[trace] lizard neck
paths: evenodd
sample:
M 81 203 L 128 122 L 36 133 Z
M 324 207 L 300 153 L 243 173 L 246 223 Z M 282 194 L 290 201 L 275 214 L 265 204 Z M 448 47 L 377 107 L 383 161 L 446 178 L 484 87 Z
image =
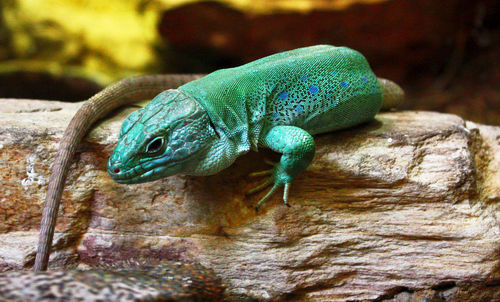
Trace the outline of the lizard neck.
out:
M 251 147 L 250 141 L 248 116 L 246 100 L 247 98 L 242 91 L 235 92 L 231 94 L 231 98 L 226 98 L 222 97 L 228 94 L 225 88 L 227 86 L 211 79 L 208 75 L 206 79 L 200 79 L 179 87 L 178 90 L 194 100 L 206 111 L 210 119 L 221 139 L 221 144 L 225 147 L 231 146 L 231 148 L 235 148 L 236 156 L 243 154 L 249 151 Z
M 216 139 L 208 145 L 206 151 L 202 153 L 201 158 L 192 159 L 188 175 L 201 176 L 213 175 L 228 167 L 241 155 L 250 150 L 250 144 L 248 138 L 248 130 L 247 123 L 235 123 L 240 117 L 236 115 L 235 111 L 230 110 L 230 112 L 225 111 L 215 112 L 220 108 L 208 105 L 204 102 L 180 89 L 177 90 L 188 98 L 195 101 L 208 116 L 211 128 L 213 128 L 217 135 Z M 226 122 L 229 118 L 230 122 Z
M 200 160 L 189 175 L 202 176 L 211 175 L 215 174 L 228 167 L 242 154 L 238 147 L 238 143 L 235 142 L 220 129 L 216 129 L 219 139 L 216 140 L 209 146 L 207 152 L 203 155 L 204 159 Z

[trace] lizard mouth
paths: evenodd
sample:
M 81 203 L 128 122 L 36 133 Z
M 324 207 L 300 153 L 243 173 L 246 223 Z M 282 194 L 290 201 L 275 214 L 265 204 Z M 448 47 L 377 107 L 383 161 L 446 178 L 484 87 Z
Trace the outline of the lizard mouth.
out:
M 155 165 L 155 162 L 149 162 L 136 166 L 126 171 L 118 171 L 108 162 L 108 172 L 112 179 L 116 182 L 122 184 L 135 184 L 148 182 L 172 175 L 176 173 L 172 167 L 174 167 L 176 163 L 171 163 L 167 165 Z

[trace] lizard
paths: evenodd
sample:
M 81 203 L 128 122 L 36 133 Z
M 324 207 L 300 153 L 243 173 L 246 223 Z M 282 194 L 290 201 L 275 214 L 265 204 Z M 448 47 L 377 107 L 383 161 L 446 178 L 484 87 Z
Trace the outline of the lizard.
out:
M 108 162 L 107 169 L 112 179 L 118 183 L 127 184 L 146 182 L 177 174 L 194 175 L 212 175 L 228 167 L 240 156 L 251 150 L 267 148 L 282 154 L 279 162 L 270 169 L 250 174 L 250 176 L 268 176 L 266 180 L 246 193 L 251 194 L 271 186 L 270 190 L 256 203 L 256 210 L 279 189 L 283 187 L 283 201 L 287 206 L 291 183 L 312 161 L 315 151 L 313 135 L 343 129 L 370 121 L 382 107 L 391 109 L 404 99 L 404 91 L 392 81 L 376 77 L 364 56 L 351 48 L 326 45 L 316 45 L 274 54 L 240 66 L 216 71 L 175 88 L 167 89 L 155 96 L 147 106 L 132 113 L 124 120 L 117 144 Z M 50 202 L 55 199 L 60 199 L 66 168 L 69 158 L 53 168 L 43 214 L 39 243 L 34 270 L 46 270 L 56 216 L 58 203 Z M 118 105 L 108 91 L 104 90 L 89 102 L 101 103 L 112 102 L 114 108 Z M 130 79 L 127 83 L 138 94 L 150 80 L 143 80 L 141 85 L 137 85 L 139 80 Z M 74 153 L 76 139 L 63 139 L 59 152 L 72 148 Z M 74 116 L 82 126 L 89 127 L 90 121 Z M 120 93 L 130 103 L 131 96 Z M 81 131 L 78 142 L 86 131 Z M 71 123 L 67 130 L 73 127 Z

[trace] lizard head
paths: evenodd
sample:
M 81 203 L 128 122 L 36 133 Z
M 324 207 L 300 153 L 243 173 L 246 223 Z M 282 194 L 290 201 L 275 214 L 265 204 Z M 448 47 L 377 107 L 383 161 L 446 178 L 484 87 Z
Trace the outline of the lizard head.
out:
M 163 92 L 157 96 L 145 107 L 129 115 L 123 123 L 116 148 L 109 160 L 107 168 L 110 175 L 116 182 L 129 184 L 147 182 L 179 173 L 186 174 L 195 174 L 201 163 L 207 161 L 211 150 L 218 140 L 218 136 L 205 110 L 194 100 L 178 90 L 171 89 Z

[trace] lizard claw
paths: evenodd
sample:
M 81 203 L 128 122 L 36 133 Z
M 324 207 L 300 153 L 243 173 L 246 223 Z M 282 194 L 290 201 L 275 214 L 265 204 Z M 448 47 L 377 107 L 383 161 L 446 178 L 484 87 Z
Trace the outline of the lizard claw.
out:
M 262 204 L 268 200 L 269 198 L 282 184 L 276 183 L 275 183 L 271 189 L 266 194 L 266 195 L 259 200 L 255 207 L 255 210 L 258 211 L 258 210 Z M 290 183 L 285 183 L 284 186 L 283 201 L 286 206 L 291 207 L 289 203 L 288 202 L 288 197 L 290 185 Z
M 248 177 L 254 178 L 255 177 L 265 176 L 273 174 L 273 173 L 275 169 L 273 168 L 270 169 L 256 172 L 255 172 L 248 174 Z M 277 165 L 277 163 L 269 160 L 265 158 L 264 162 L 269 165 L 273 166 L 273 167 Z M 258 191 L 258 190 L 253 191 L 257 188 L 255 188 L 251 190 L 248 190 L 253 192 L 251 193 Z M 247 192 L 247 194 L 252 194 L 249 192 Z
M 275 162 L 274 162 L 268 159 L 265 159 L 264 162 L 269 165 L 274 167 L 275 166 L 279 163 Z
M 276 176 L 279 170 L 278 164 L 266 161 L 266 163 L 276 166 L 272 169 L 256 172 L 249 174 L 249 177 L 254 177 L 270 175 L 270 177 L 263 182 L 257 186 L 247 191 L 245 194 L 249 195 L 261 191 L 267 187 L 274 183 L 270 190 L 257 202 L 257 203 L 255 208 L 257 212 L 261 205 L 269 199 L 275 192 L 278 189 L 284 184 L 283 203 L 289 207 L 288 199 L 290 187 L 290 182 L 279 181 L 280 178 Z
M 244 194 L 248 195 L 253 194 L 262 190 L 269 186 L 273 181 L 272 177 L 269 178 L 259 185 L 249 190 Z M 261 172 L 257 172 L 255 173 L 259 173 Z M 265 172 L 264 170 L 263 172 Z
M 254 172 L 247 175 L 252 178 L 257 177 L 263 176 L 270 175 L 273 173 L 274 169 L 269 169 L 267 170 L 260 171 L 258 172 Z

